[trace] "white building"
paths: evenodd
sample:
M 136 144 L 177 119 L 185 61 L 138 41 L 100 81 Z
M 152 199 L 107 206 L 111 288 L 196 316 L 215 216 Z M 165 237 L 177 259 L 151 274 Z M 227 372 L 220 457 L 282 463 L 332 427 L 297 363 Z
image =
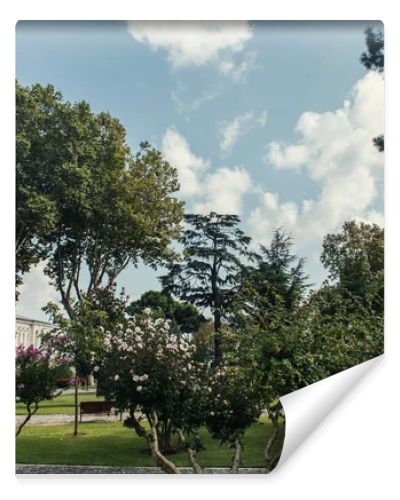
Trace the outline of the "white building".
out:
M 27 348 L 30 345 L 34 345 L 35 347 L 39 347 L 41 343 L 41 335 L 50 331 L 55 328 L 53 324 L 44 321 L 37 320 L 17 315 L 16 318 L 16 346 L 22 345 Z

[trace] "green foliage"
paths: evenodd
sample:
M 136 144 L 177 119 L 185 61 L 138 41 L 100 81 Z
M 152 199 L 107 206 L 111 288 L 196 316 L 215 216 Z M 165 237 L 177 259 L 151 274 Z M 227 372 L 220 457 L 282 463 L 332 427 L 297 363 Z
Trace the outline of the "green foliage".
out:
M 214 334 L 214 328 L 211 320 L 203 322 L 198 329 L 193 335 L 193 340 L 196 346 L 196 351 L 195 355 L 197 360 L 203 362 L 211 362 L 213 358 L 214 348 L 213 340 Z
M 73 319 L 67 319 L 60 311 L 57 305 L 49 303 L 44 310 L 52 316 L 52 320 L 56 328 L 55 331 L 44 336 L 43 342 L 63 356 L 70 359 L 76 371 L 76 376 L 86 376 L 91 373 L 95 354 L 99 351 L 102 345 L 105 328 L 103 327 L 109 325 L 107 314 L 104 310 L 98 309 L 90 298 L 75 302 L 73 310 L 74 314 Z
M 374 146 L 378 149 L 379 152 L 383 152 L 384 150 L 384 135 L 380 135 L 374 138 L 373 137 L 373 142 Z
M 344 224 L 341 234 L 325 236 L 321 258 L 330 273 L 331 284 L 326 283 L 307 298 L 296 303 L 289 309 L 283 295 L 276 294 L 277 300 L 271 301 L 268 286 L 268 273 L 265 277 L 265 288 L 248 281 L 241 289 L 232 305 L 232 324 L 235 337 L 231 357 L 235 363 L 254 371 L 254 379 L 269 409 L 279 397 L 379 355 L 383 350 L 383 232 L 378 226 L 349 222 Z
M 373 28 L 368 27 L 365 31 L 365 42 L 367 47 L 367 51 L 363 52 L 360 58 L 360 62 L 369 70 L 373 70 L 383 74 L 384 68 L 384 35 L 382 31 L 375 32 Z M 384 151 L 384 136 L 383 134 L 373 138 L 373 143 L 380 153 Z
M 348 296 L 361 301 L 361 306 L 371 310 L 378 314 L 383 314 L 384 302 L 384 230 L 375 224 L 358 223 L 351 221 L 344 224 L 341 234 L 328 234 L 324 239 L 321 260 L 329 273 L 329 278 L 338 285 L 344 297 Z
M 261 245 L 260 252 L 255 258 L 257 265 L 254 267 L 248 267 L 243 274 L 245 282 L 253 288 L 258 294 L 263 296 L 264 306 L 269 310 L 273 310 L 282 305 L 286 310 L 291 311 L 298 307 L 308 286 L 306 282 L 308 278 L 304 272 L 304 267 L 305 261 L 303 258 L 297 259 L 296 255 L 291 253 L 291 248 L 293 244 L 291 237 L 285 234 L 281 228 L 274 232 L 269 248 Z
M 52 194 L 55 178 L 65 158 L 66 151 L 61 131 L 65 122 L 66 109 L 61 100 L 61 95 L 51 86 L 43 87 L 35 84 L 32 88 L 24 87 L 17 82 L 16 87 L 16 275 L 17 285 L 22 282 L 22 274 L 28 271 L 31 265 L 38 262 L 44 255 L 41 245 L 55 225 L 58 215 L 57 207 Z
M 374 70 L 379 72 L 383 72 L 384 68 L 384 36 L 383 32 L 377 31 L 377 32 L 372 28 L 368 27 L 365 31 L 365 42 L 367 47 L 367 51 L 363 52 L 360 58 L 360 62 L 369 70 Z
M 167 293 L 150 290 L 146 292 L 136 301 L 132 302 L 126 309 L 128 314 L 133 315 L 143 312 L 144 309 L 148 308 L 152 309 L 154 313 L 166 319 L 171 320 L 172 324 L 178 326 L 183 333 L 195 333 L 206 320 L 202 314 L 200 314 L 196 307 L 190 304 L 177 301 Z
M 340 287 L 326 285 L 312 295 L 310 299 L 310 312 L 309 316 L 310 330 L 313 334 L 313 363 L 318 369 L 320 378 L 324 378 L 378 356 L 383 353 L 384 343 L 384 316 L 364 306 L 361 300 L 356 297 L 344 295 Z
M 253 384 L 251 379 L 246 372 L 238 367 L 232 366 L 217 367 L 211 374 L 208 390 L 209 394 L 209 406 L 205 418 L 206 425 L 212 437 L 219 439 L 221 443 L 227 442 L 232 445 L 238 440 L 242 442 L 245 431 L 249 426 L 257 421 L 261 413 L 262 406 L 262 401 L 258 387 Z

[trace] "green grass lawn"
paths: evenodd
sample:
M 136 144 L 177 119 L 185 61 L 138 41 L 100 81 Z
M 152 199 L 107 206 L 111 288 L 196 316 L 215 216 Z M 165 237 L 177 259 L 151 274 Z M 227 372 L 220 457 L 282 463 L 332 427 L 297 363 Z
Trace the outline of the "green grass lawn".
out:
M 101 423 L 94 422 L 80 424 L 81 435 L 75 437 L 71 435 L 72 425 L 41 426 L 27 425 L 17 439 L 16 450 L 17 463 L 44 464 L 126 466 L 155 466 L 154 462 L 150 455 L 144 439 L 137 436 L 134 431 L 123 427 L 120 422 L 112 423 Z M 243 467 L 264 467 L 263 450 L 271 430 L 271 424 L 267 419 L 263 418 L 248 429 L 245 435 L 242 463 Z M 206 430 L 202 429 L 200 433 L 205 449 L 198 453 L 198 460 L 200 465 L 208 467 L 228 467 L 232 465 L 233 450 L 226 445 L 220 446 L 219 442 L 211 438 Z M 188 466 L 187 456 L 184 451 L 169 457 L 179 466 Z M 283 429 L 281 429 L 280 439 L 274 444 L 277 451 L 282 445 L 283 437 Z
M 37 414 L 74 414 L 74 394 L 63 394 L 52 400 L 45 400 L 40 403 L 38 408 Z M 78 401 L 89 401 L 104 400 L 104 397 L 97 397 L 95 393 L 93 392 L 80 391 L 78 395 Z M 25 406 L 21 403 L 16 403 L 16 415 L 25 415 L 26 413 Z

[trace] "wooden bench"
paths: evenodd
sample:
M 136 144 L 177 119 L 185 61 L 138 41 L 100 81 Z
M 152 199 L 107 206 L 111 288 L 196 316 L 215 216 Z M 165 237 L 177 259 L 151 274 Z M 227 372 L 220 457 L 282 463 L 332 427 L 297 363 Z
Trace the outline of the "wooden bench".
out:
M 111 414 L 115 404 L 111 401 L 91 401 L 89 402 L 80 402 L 80 422 L 82 422 L 82 414 L 97 414 L 106 413 L 107 415 Z M 122 414 L 120 414 L 120 419 L 122 418 Z

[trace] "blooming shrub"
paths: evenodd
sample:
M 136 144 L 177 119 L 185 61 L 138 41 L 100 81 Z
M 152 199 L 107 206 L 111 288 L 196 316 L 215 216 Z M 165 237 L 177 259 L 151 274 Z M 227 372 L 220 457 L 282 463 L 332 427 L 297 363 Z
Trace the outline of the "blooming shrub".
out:
M 99 392 L 115 402 L 116 406 L 120 411 L 129 410 L 130 415 L 124 424 L 134 429 L 140 435 L 147 438 L 154 458 L 165 470 L 175 468 L 165 462 L 160 449 L 165 453 L 170 451 L 170 439 L 172 432 L 178 433 L 182 440 L 186 440 L 182 433 L 193 434 L 204 421 L 204 412 L 207 405 L 207 366 L 195 360 L 196 347 L 192 341 L 182 336 L 178 329 L 172 328 L 169 321 L 155 316 L 150 309 L 145 309 L 143 313 L 129 320 L 127 329 L 124 325 L 105 335 L 103 357 L 94 368 L 98 381 Z M 150 426 L 149 434 L 140 422 L 139 412 L 144 415 Z
M 40 402 L 46 399 L 51 399 L 55 397 L 57 389 L 62 385 L 62 381 L 69 372 L 68 363 L 66 359 L 61 358 L 61 363 L 58 354 L 46 343 L 39 348 L 31 345 L 25 349 L 22 345 L 17 347 L 16 352 L 16 399 L 21 402 L 26 406 L 27 416 L 17 430 L 17 437 L 25 425 L 37 410 Z

